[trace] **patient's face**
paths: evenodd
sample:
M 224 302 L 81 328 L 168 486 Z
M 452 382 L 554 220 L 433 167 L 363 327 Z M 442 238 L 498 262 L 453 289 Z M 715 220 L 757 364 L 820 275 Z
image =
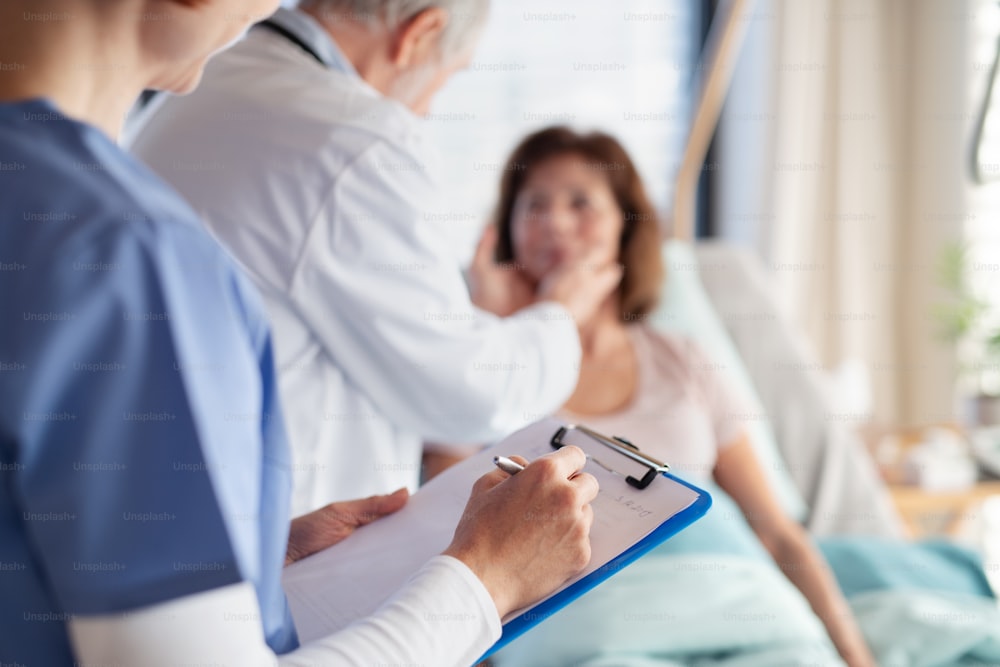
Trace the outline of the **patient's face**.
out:
M 564 263 L 578 261 L 587 253 L 594 252 L 593 262 L 598 266 L 618 261 L 623 223 L 623 215 L 604 173 L 586 161 L 582 156 L 569 154 L 549 159 L 533 167 L 525 184 L 515 197 L 511 232 L 515 259 L 534 282 L 539 282 L 549 273 Z

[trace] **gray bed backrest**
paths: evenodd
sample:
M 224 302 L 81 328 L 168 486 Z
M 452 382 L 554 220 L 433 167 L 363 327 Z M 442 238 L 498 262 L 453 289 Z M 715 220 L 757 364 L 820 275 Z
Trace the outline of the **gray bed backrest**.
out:
M 782 315 L 769 288 L 769 277 L 765 268 L 750 250 L 726 243 L 711 242 L 695 244 L 701 280 L 745 364 L 774 428 L 777 444 L 791 476 L 810 508 L 806 526 L 815 535 L 850 534 L 901 536 L 903 528 L 886 489 L 861 439 L 830 409 L 829 388 L 824 372 L 809 351 L 804 340 Z

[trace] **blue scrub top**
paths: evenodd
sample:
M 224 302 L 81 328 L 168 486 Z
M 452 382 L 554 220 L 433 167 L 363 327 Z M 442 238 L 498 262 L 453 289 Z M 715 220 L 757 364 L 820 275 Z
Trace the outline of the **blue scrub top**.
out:
M 94 128 L 65 118 L 46 100 L 0 104 L 0 578 L 0 663 L 44 667 L 74 664 L 65 626 L 70 616 L 114 614 L 246 580 L 256 587 L 266 641 L 279 654 L 298 645 L 279 579 L 288 537 L 291 465 L 278 402 L 269 332 L 260 300 L 226 254 L 200 227 L 196 215 L 174 191 Z

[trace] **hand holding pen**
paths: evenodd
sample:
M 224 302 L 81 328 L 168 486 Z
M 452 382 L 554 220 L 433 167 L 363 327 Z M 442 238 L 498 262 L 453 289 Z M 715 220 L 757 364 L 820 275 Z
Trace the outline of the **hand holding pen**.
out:
M 555 590 L 587 565 L 591 556 L 589 534 L 594 515 L 590 504 L 598 492 L 598 481 L 591 475 L 581 472 L 586 462 L 585 454 L 577 447 L 567 446 L 529 462 L 519 457 L 498 457 L 496 469 L 482 476 L 474 486 L 462 520 L 457 527 L 452 543 L 444 553 L 462 561 L 481 579 L 493 598 L 501 617 L 542 598 Z M 503 460 L 504 470 L 499 469 Z

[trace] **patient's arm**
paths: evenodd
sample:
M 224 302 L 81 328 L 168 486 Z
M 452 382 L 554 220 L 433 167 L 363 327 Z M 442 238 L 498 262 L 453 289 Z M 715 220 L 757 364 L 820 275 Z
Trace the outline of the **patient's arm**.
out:
M 765 475 L 745 433 L 732 444 L 721 449 L 714 473 L 717 482 L 738 504 L 758 537 L 786 576 L 803 594 L 825 626 L 839 653 L 851 667 L 874 666 L 875 662 L 865 642 L 848 605 L 822 556 L 814 547 L 803 529 L 783 512 L 775 496 L 767 484 Z
M 430 443 L 424 442 L 422 461 L 423 468 L 422 473 L 422 481 L 427 482 L 448 468 L 467 458 L 481 449 L 481 445 L 443 445 L 436 443 Z

